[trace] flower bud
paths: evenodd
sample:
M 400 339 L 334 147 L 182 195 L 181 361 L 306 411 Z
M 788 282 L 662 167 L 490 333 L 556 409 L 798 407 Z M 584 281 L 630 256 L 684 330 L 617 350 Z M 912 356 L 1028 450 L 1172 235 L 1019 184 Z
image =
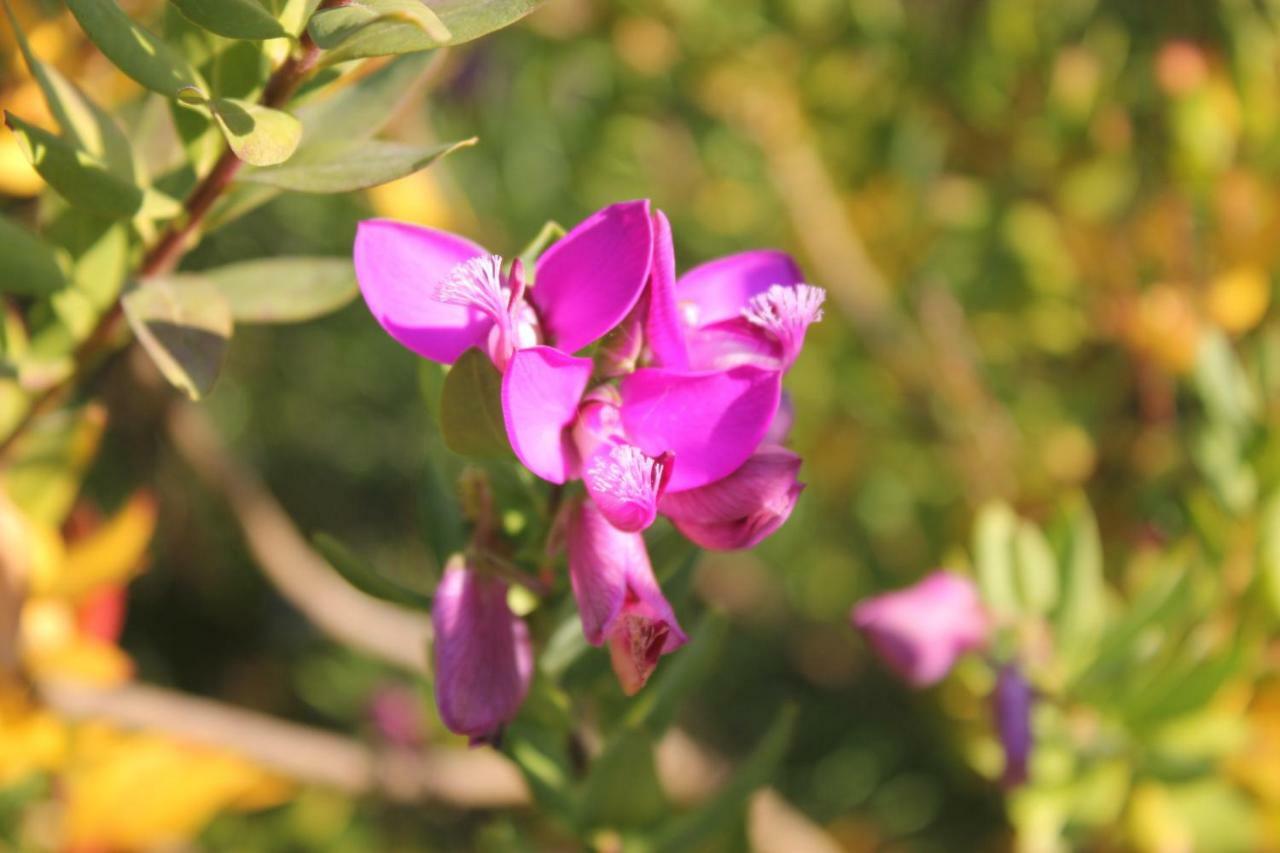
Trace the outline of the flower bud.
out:
M 913 686 L 922 687 L 936 683 L 944 677 L 962 654 L 984 647 L 988 640 L 990 624 L 974 584 L 967 578 L 951 572 L 937 571 L 912 587 L 868 599 L 855 606 L 851 615 L 853 624 L 864 633 L 874 650 L 889 667 Z
M 441 718 L 451 731 L 470 736 L 472 744 L 498 742 L 503 726 L 515 717 L 529 689 L 533 670 L 532 650 L 526 624 L 507 605 L 507 584 L 499 578 L 473 571 L 457 557 L 448 566 L 434 596 L 432 619 L 434 631 L 435 695 Z
M 1031 727 L 1031 715 L 1034 698 L 1031 688 L 1015 664 L 1010 663 L 1002 667 L 998 675 L 993 697 L 995 721 L 998 735 L 1005 754 L 1005 767 L 1001 782 L 1004 787 L 1011 788 L 1024 784 L 1028 778 L 1028 765 L 1033 742 Z
M 611 524 L 593 501 L 583 500 L 571 511 L 568 532 L 569 568 L 572 587 L 578 604 L 586 639 L 594 645 L 609 644 L 611 660 L 624 692 L 632 696 L 643 686 L 656 666 L 660 656 L 674 651 L 688 641 L 654 578 L 642 535 L 621 531 Z
M 802 461 L 798 455 L 782 447 L 763 446 L 730 475 L 702 487 L 663 495 L 659 503 L 659 511 L 668 517 L 683 534 L 697 545 L 711 550 L 733 550 L 753 547 L 779 528 L 789 517 L 804 486 L 796 477 Z

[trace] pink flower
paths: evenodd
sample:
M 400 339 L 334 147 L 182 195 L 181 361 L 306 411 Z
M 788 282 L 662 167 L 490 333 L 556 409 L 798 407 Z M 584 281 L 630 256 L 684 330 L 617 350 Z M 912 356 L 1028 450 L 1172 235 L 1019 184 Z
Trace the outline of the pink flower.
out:
M 942 679 L 961 655 L 984 647 L 988 640 L 990 624 L 974 584 L 967 577 L 939 570 L 912 587 L 871 598 L 858 604 L 852 611 L 852 623 L 864 633 L 873 648 L 887 665 L 914 687 L 930 686 Z
M 515 717 L 530 685 L 533 669 L 532 651 L 526 624 L 507 607 L 507 584 L 499 579 L 467 568 L 459 557 L 448 565 L 434 597 L 432 612 L 434 633 L 435 695 L 441 718 L 451 731 L 470 736 L 472 744 L 496 742 L 504 725 Z
M 569 571 L 586 638 L 593 646 L 608 643 L 613 666 L 624 692 L 631 696 L 643 686 L 656 666 L 660 656 L 674 651 L 688 641 L 668 602 L 664 598 L 653 574 L 642 537 L 637 533 L 620 531 L 608 521 L 594 502 L 585 499 L 569 509 L 568 534 Z
M 684 535 L 699 546 L 714 550 L 733 550 L 753 547 L 775 531 L 788 519 L 804 486 L 796 477 L 802 461 L 798 455 L 785 448 L 765 445 L 758 450 L 734 472 L 722 479 L 698 488 L 664 495 L 659 504 L 659 511 L 671 520 Z
M 371 698 L 367 710 L 368 717 L 380 736 L 392 745 L 411 749 L 421 747 L 425 740 L 423 724 L 423 708 L 417 692 L 407 686 L 389 684 L 378 687 Z

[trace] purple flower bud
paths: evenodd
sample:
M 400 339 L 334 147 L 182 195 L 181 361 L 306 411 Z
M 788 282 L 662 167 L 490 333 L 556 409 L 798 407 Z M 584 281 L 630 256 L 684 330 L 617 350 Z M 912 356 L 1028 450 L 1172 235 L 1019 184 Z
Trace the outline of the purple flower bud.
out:
M 681 492 L 664 494 L 659 503 L 659 508 L 687 538 L 702 547 L 715 550 L 733 550 L 753 547 L 781 526 L 789 516 L 805 486 L 796 479 L 802 458 L 783 447 L 766 446 L 760 448 L 735 471 L 726 477 L 704 486 Z
M 995 721 L 998 734 L 1005 753 L 1005 767 L 1001 782 L 1004 787 L 1011 788 L 1024 784 L 1028 778 L 1028 764 L 1033 742 L 1031 727 L 1031 715 L 1034 699 L 1033 691 L 1014 663 L 1002 667 L 998 675 L 993 696 Z
M 451 731 L 470 736 L 472 744 L 496 742 L 504 725 L 515 717 L 530 686 L 533 669 L 532 651 L 526 624 L 507 607 L 507 584 L 499 578 L 475 572 L 456 557 L 448 566 L 435 594 L 432 613 L 434 633 L 435 695 L 442 720 Z
M 942 679 L 962 654 L 984 647 L 988 641 L 990 622 L 971 579 L 950 572 L 937 571 L 912 587 L 867 599 L 854 607 L 851 616 L 854 626 L 861 630 L 882 660 L 901 677 L 916 687 L 930 686 Z
M 578 605 L 586 638 L 593 645 L 609 644 L 612 664 L 624 692 L 632 696 L 643 686 L 656 666 L 661 655 L 674 651 L 688 641 L 654 577 L 642 536 L 638 533 L 621 531 L 612 525 L 593 501 L 585 499 L 569 511 L 568 534 L 568 552 L 571 583 Z

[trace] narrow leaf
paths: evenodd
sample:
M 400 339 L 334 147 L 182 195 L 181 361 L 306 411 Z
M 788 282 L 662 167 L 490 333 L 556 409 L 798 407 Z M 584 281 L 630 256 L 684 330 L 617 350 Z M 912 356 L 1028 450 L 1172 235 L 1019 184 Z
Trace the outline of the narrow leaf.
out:
M 51 187 L 73 205 L 86 208 L 106 216 L 117 217 L 131 216 L 142 207 L 144 193 L 143 189 L 113 174 L 101 161 L 62 138 L 30 124 L 6 111 L 4 120 L 16 136 L 23 155 Z
M 282 37 L 289 35 L 279 21 L 254 0 L 169 0 L 191 21 L 218 35 L 230 38 L 260 40 Z
M 312 193 L 344 193 L 376 186 L 421 170 L 441 157 L 473 144 L 475 139 L 435 146 L 419 146 L 377 141 L 352 145 L 342 142 L 319 145 L 295 156 L 286 165 L 243 170 L 238 179 L 243 182 L 272 186 L 280 189 Z
M 543 0 L 426 0 L 426 4 L 430 7 L 451 33 L 449 44 L 460 44 L 483 36 L 511 25 L 540 6 Z
M 431 608 L 431 596 L 408 588 L 388 578 L 354 554 L 335 538 L 323 533 L 318 533 L 313 538 L 313 544 L 331 566 L 353 587 L 373 597 L 416 609 L 426 610 Z
M 57 262 L 53 250 L 35 235 L 6 217 L 0 216 L 0 269 L 0 294 L 46 295 L 58 290 L 67 283 L 64 274 Z
M 236 322 L 251 323 L 290 323 L 306 321 L 334 311 L 350 302 L 358 290 L 351 261 L 344 258 L 314 257 L 284 257 L 242 262 L 202 272 L 200 276 L 207 280 L 225 296 Z
M 472 348 L 463 354 L 453 365 L 445 379 L 441 400 L 441 427 L 444 440 L 449 449 L 464 456 L 486 458 L 506 456 L 511 452 L 506 432 L 501 400 L 501 375 L 484 352 L 477 348 Z
M 1017 584 L 1021 605 L 1025 611 L 1037 614 L 1047 614 L 1057 606 L 1059 595 L 1059 575 L 1055 557 L 1045 536 L 1037 526 L 1027 521 L 1018 523 L 1013 542 Z
M 127 75 L 148 89 L 173 97 L 184 87 L 206 88 L 196 71 L 163 41 L 132 20 L 113 0 L 67 0 L 67 4 L 87 35 L 109 59 Z
M 668 804 L 657 775 L 653 738 L 646 732 L 623 728 L 616 733 L 593 763 L 584 785 L 581 807 L 583 823 L 589 827 L 643 827 L 657 822 L 668 810 Z
M 1084 658 L 1096 639 L 1102 627 L 1105 614 L 1105 584 L 1102 548 L 1096 520 L 1087 501 L 1080 497 L 1069 511 L 1067 518 L 1068 530 L 1061 560 L 1063 594 L 1061 606 L 1056 616 L 1059 643 L 1067 654 Z
M 421 52 L 451 43 L 451 33 L 430 8 L 418 0 L 363 0 L 359 3 L 320 10 L 311 20 L 308 29 L 316 44 L 326 51 L 323 61 L 328 65 L 359 58 Z
M 16 36 L 18 46 L 33 77 L 40 87 L 50 111 L 58 123 L 62 134 L 71 144 L 101 160 L 108 170 L 125 180 L 133 182 L 136 168 L 134 155 L 128 138 L 115 120 L 51 65 L 44 63 L 34 54 L 8 0 L 4 0 L 4 9 Z
M 1017 524 L 1017 518 L 1009 507 L 1002 503 L 991 503 L 980 509 L 975 525 L 974 540 L 974 557 L 982 596 L 987 606 L 1000 615 L 1015 615 L 1018 610 L 1018 598 L 1014 575 L 1012 544 Z
M 416 83 L 423 77 L 433 58 L 429 55 L 415 54 L 396 58 L 368 76 L 322 100 L 309 102 L 298 109 L 296 115 L 303 125 L 303 139 L 299 154 L 303 153 L 311 146 L 337 140 L 349 143 L 370 138 L 381 130 L 413 93 Z
M 284 162 L 292 156 L 301 139 L 302 127 L 299 121 L 288 113 L 239 99 L 219 98 L 208 103 L 229 145 L 240 160 L 255 166 L 273 166 Z
M 179 285 L 165 279 L 151 279 L 125 295 L 122 301 L 126 318 L 135 334 L 164 376 L 193 400 L 202 398 L 211 389 L 219 373 L 233 326 L 231 311 L 224 296 L 207 282 L 185 281 Z

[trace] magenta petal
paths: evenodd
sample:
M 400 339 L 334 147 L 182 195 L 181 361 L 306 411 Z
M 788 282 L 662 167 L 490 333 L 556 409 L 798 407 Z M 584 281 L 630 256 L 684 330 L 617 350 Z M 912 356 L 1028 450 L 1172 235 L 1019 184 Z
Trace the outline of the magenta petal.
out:
M 796 478 L 802 458 L 785 448 L 765 446 L 758 450 L 741 466 L 727 477 L 701 487 L 663 496 L 659 502 L 659 508 L 685 536 L 699 546 L 714 550 L 733 550 L 753 547 L 779 528 L 789 517 L 804 486 Z
M 689 373 L 651 368 L 638 370 L 621 381 L 622 418 L 628 439 L 652 456 L 673 452 L 676 464 L 667 490 L 677 492 L 701 486 L 727 476 L 741 465 L 758 447 L 780 403 L 781 373 L 745 366 L 722 372 Z
M 654 577 L 641 534 L 620 531 L 611 524 L 592 501 L 586 499 L 570 510 L 568 536 L 569 567 L 571 583 L 578 605 L 586 640 L 595 645 L 609 644 L 612 663 L 625 692 L 632 694 L 642 686 L 652 672 L 660 656 L 674 651 L 687 642 L 670 605 L 663 595 Z
M 942 679 L 962 654 L 985 647 L 992 628 L 975 585 L 969 578 L 951 572 L 936 571 L 912 587 L 873 597 L 859 603 L 852 611 L 852 622 L 867 638 L 871 646 L 887 665 L 906 681 L 917 687 L 929 686 Z
M 743 365 L 751 365 L 772 370 L 786 370 L 783 347 L 768 334 L 742 317 L 738 317 L 690 330 L 687 334 L 687 348 L 691 369 L 701 371 L 724 370 Z
M 672 466 L 670 455 L 655 459 L 647 455 L 637 447 L 624 443 L 610 443 L 599 447 L 585 463 L 583 478 L 586 489 L 607 520 L 621 531 L 636 532 L 646 529 L 656 518 L 658 502 L 670 477 Z
M 411 224 L 387 220 L 365 220 L 358 225 L 353 254 L 357 279 L 364 299 L 371 313 L 395 340 L 425 358 L 447 364 L 452 363 L 467 349 L 483 341 L 494 323 L 476 308 L 437 301 L 433 296 L 434 290 L 458 264 L 486 253 L 481 247 L 462 237 Z
M 539 310 L 545 338 L 563 351 L 572 353 L 595 341 L 619 323 L 634 307 L 649 276 L 653 236 L 647 200 L 614 204 L 590 216 L 547 250 L 538 263 L 530 298 Z
M 513 450 L 524 465 L 536 475 L 553 483 L 563 483 L 575 475 L 578 464 L 570 430 L 576 418 L 580 401 L 594 368 L 590 359 L 572 357 L 552 347 L 536 346 L 515 351 L 508 365 L 502 381 L 502 402 L 507 433 Z
M 796 263 L 788 254 L 775 250 L 756 250 L 724 257 L 696 267 L 680 278 L 675 291 L 686 325 L 703 326 L 740 316 L 751 297 L 764 292 L 773 284 L 791 285 L 803 282 L 803 274 Z
M 654 211 L 654 250 L 650 281 L 650 295 L 645 327 L 647 343 L 656 364 L 670 369 L 685 370 L 690 368 L 689 356 L 684 339 L 684 331 L 678 311 L 676 295 L 676 265 L 673 240 L 669 222 L 661 211 Z
M 507 607 L 507 585 L 502 580 L 470 571 L 459 560 L 448 566 L 434 597 L 432 611 L 434 638 L 435 694 L 442 721 L 453 732 L 470 736 L 474 742 L 494 741 L 504 725 L 515 717 L 532 681 L 533 659 L 526 624 Z

